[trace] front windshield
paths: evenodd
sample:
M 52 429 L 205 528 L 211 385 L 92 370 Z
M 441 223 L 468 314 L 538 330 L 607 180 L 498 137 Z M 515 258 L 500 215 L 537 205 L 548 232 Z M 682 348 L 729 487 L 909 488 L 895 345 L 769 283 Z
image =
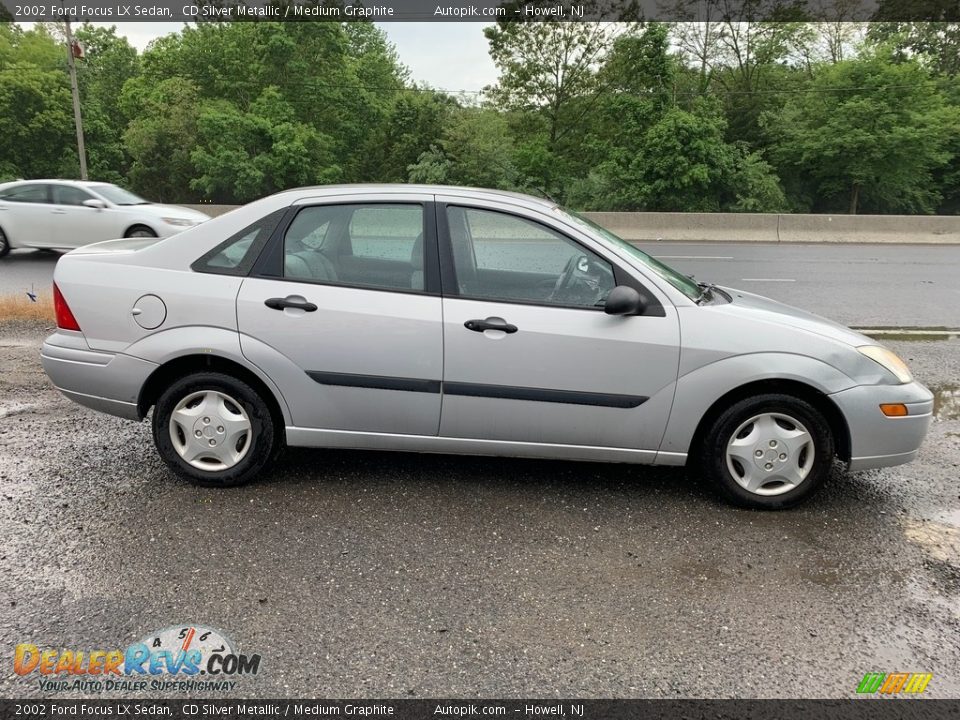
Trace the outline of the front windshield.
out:
M 114 185 L 107 184 L 97 185 L 90 188 L 114 204 L 123 206 L 149 204 L 148 201 L 124 189 Z
M 632 257 L 638 260 L 646 267 L 691 299 L 696 300 L 701 296 L 701 290 L 696 281 L 661 262 L 646 253 L 603 227 L 573 211 L 557 206 L 553 210 L 564 218 L 599 234 L 611 243 L 624 250 Z

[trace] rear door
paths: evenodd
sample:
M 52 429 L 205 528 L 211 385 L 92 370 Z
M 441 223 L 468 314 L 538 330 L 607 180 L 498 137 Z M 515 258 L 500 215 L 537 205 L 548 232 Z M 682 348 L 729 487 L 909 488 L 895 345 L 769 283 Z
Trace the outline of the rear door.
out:
M 651 288 L 644 287 L 577 232 L 534 210 L 461 198 L 437 196 L 444 290 L 444 393 L 440 435 L 506 441 L 613 447 L 648 451 L 651 461 L 661 441 L 669 414 L 679 362 L 679 326 L 675 307 Z M 606 315 L 601 307 L 606 296 L 616 284 L 632 284 L 651 299 L 647 315 L 623 317 Z
M 433 197 L 420 194 L 385 194 L 326 199 L 293 207 L 250 276 L 244 280 L 236 303 L 243 354 L 266 371 L 279 386 L 289 405 L 296 427 L 366 432 L 436 435 L 439 426 L 443 353 L 441 305 Z
M 5 189 L 0 197 L 0 225 L 14 247 L 52 247 L 52 214 L 53 207 L 50 195 L 50 185 L 43 183 L 26 183 Z

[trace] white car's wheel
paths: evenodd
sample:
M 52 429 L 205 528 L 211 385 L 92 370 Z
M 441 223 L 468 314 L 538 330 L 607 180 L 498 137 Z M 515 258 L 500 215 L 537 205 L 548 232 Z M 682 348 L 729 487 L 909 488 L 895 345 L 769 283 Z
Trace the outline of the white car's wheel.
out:
M 226 487 L 244 484 L 254 479 L 268 461 L 277 443 L 277 431 L 268 407 L 258 393 L 246 383 L 223 373 L 204 372 L 188 376 L 177 381 L 160 396 L 153 415 L 153 433 L 156 446 L 162 458 L 176 473 L 194 484 L 211 487 Z
M 159 236 L 152 229 L 144 225 L 135 225 L 128 229 L 124 236 L 128 238 L 154 238 Z
M 6 256 L 10 251 L 10 246 L 9 241 L 7 237 L 0 227 L 0 257 Z

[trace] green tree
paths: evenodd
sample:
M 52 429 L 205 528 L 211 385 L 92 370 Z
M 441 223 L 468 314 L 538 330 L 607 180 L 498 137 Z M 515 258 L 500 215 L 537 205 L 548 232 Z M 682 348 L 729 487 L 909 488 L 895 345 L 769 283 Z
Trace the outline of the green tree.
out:
M 494 106 L 506 111 L 518 146 L 523 149 L 522 171 L 528 183 L 562 199 L 570 177 L 588 170 L 581 152 L 582 138 L 591 119 L 591 107 L 603 89 L 597 79 L 597 71 L 619 34 L 632 32 L 636 25 L 631 23 L 563 22 L 546 21 L 527 22 L 504 21 L 483 30 L 489 42 L 490 54 L 500 73 L 497 86 L 488 89 L 488 95 Z M 599 5 L 591 0 L 586 5 L 588 11 Z M 507 5 L 508 15 L 515 6 Z M 541 0 L 541 5 L 554 4 Z
M 76 29 L 76 38 L 84 46 L 85 58 L 76 62 L 90 178 L 124 184 L 129 161 L 124 148 L 123 136 L 129 118 L 120 109 L 121 92 L 126 81 L 136 76 L 138 69 L 137 51 L 125 39 L 116 34 L 116 27 L 104 28 L 85 24 Z M 79 168 L 74 164 L 63 173 L 76 176 Z
M 268 86 L 246 112 L 226 100 L 210 101 L 202 107 L 197 120 L 197 146 L 190 155 L 198 175 L 191 182 L 191 187 L 203 192 L 204 196 L 217 201 L 233 200 L 244 202 L 291 187 L 328 183 L 340 180 L 341 168 L 335 164 L 331 139 L 313 127 L 297 120 L 290 104 L 284 101 L 278 89 Z
M 461 110 L 452 117 L 438 146 L 433 146 L 422 154 L 417 163 L 409 167 L 409 179 L 414 182 L 439 182 L 457 185 L 510 189 L 515 187 L 517 171 L 512 159 L 513 148 L 508 126 L 503 117 L 492 109 L 467 108 Z
M 123 136 L 125 151 L 132 160 L 128 173 L 130 183 L 135 190 L 153 199 L 166 202 L 199 199 L 191 192 L 190 183 L 194 176 L 194 166 L 190 155 L 197 142 L 197 125 L 199 113 L 199 91 L 192 82 L 180 77 L 169 78 L 155 85 L 141 76 L 130 80 L 124 85 L 118 107 L 123 114 L 132 118 Z
M 875 54 L 820 68 L 808 91 L 791 96 L 780 111 L 768 113 L 763 121 L 771 142 L 770 154 L 782 177 L 792 177 L 793 191 L 799 195 L 805 185 L 810 196 L 809 207 L 815 211 L 846 209 L 851 214 L 865 209 L 871 212 L 933 212 L 942 196 L 933 179 L 933 171 L 945 165 L 950 158 L 947 141 L 958 131 L 957 109 L 949 107 L 926 69 L 916 60 L 894 63 Z
M 15 63 L 0 70 L 0 177 L 10 178 L 53 177 L 58 175 L 66 154 L 70 154 L 73 129 L 70 92 L 64 75 L 60 72 L 42 70 L 33 65 Z M 76 161 L 76 152 L 73 148 L 72 157 Z

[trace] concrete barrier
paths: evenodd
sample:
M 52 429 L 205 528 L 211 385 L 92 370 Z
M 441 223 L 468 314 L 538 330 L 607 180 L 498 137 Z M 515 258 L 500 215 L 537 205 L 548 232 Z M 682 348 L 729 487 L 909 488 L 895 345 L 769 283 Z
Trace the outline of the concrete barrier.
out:
M 585 216 L 627 240 L 636 242 L 652 241 L 803 243 L 881 243 L 944 244 L 960 244 L 960 216 L 841 215 L 729 213 L 588 212 Z M 186 205 L 215 217 L 239 206 L 201 204 Z
M 659 239 L 677 241 L 778 242 L 778 216 L 774 214 L 737 213 L 717 214 L 710 213 L 612 212 L 586 212 L 585 216 L 626 240 L 635 241 L 654 241 Z
M 241 206 L 237 205 L 198 204 L 194 205 L 189 204 L 181 206 L 203 212 L 212 217 L 217 217 Z
M 784 215 L 779 216 L 779 241 L 786 243 L 816 243 L 823 242 L 846 243 L 907 243 L 960 244 L 960 216 L 891 216 L 869 215 Z

